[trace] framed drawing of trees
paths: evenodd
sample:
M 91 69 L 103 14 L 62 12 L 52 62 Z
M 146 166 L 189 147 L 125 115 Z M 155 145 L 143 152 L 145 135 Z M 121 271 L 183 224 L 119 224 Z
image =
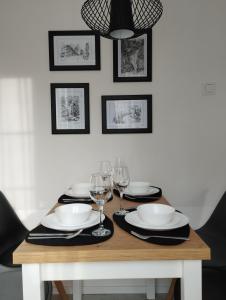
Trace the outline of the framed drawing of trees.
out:
M 52 134 L 87 134 L 90 132 L 89 111 L 89 83 L 51 83 L 51 103 L 52 125 Z
M 138 37 L 137 38 L 113 41 L 113 78 L 114 82 L 137 82 L 152 81 L 152 34 L 148 33 Z

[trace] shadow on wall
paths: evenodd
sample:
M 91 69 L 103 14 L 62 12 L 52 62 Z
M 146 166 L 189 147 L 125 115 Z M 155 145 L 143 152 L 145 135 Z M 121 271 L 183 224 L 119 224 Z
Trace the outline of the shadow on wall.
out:
M 34 170 L 34 116 L 32 86 L 32 80 L 29 78 L 8 78 L 6 79 L 0 79 L 0 189 L 6 194 L 14 208 L 18 211 L 23 210 L 29 212 L 34 206 L 35 193 Z

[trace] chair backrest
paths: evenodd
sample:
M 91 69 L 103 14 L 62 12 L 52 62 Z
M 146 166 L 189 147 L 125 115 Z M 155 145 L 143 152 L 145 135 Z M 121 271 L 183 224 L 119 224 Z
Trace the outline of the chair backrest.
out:
M 213 212 L 210 217 L 206 223 L 206 224 L 201 228 L 206 230 L 209 229 L 213 230 L 214 229 L 218 229 L 218 232 L 224 232 L 225 235 L 226 233 L 226 191 L 221 198 Z
M 16 214 L 14 210 L 2 192 L 0 190 L 0 263 L 1 261 L 1 255 L 5 254 L 8 251 L 20 243 L 25 237 L 27 233 L 27 230 Z

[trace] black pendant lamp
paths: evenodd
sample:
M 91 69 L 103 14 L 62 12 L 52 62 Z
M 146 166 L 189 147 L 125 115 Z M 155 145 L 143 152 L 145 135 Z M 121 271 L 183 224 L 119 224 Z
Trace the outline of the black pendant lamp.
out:
M 143 34 L 149 31 L 155 25 L 162 15 L 163 9 L 162 3 L 158 0 L 86 0 L 81 9 L 81 14 L 83 19 L 90 29 L 98 33 L 102 36 L 111 39 L 126 39 L 135 37 Z

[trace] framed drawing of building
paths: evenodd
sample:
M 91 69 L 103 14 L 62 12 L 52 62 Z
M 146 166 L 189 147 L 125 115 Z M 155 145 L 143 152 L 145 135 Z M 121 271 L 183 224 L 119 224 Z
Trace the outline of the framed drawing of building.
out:
M 111 95 L 102 96 L 102 134 L 121 133 L 152 133 L 152 95 Z
M 70 71 L 77 70 L 100 70 L 100 37 L 91 31 L 49 31 L 49 67 L 50 71 Z

